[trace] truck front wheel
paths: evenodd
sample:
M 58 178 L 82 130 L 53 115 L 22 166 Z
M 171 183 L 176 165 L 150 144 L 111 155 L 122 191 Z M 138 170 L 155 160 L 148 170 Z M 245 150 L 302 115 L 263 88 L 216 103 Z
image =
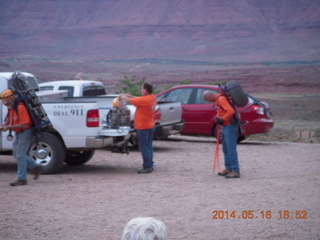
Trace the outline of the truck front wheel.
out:
M 42 173 L 46 174 L 50 174 L 58 172 L 61 168 L 64 162 L 65 156 L 65 149 L 64 145 L 59 138 L 55 135 L 47 132 L 43 132 L 39 134 L 37 136 L 38 143 L 35 137 L 32 138 L 29 150 L 29 156 L 33 158 L 35 161 L 43 166 Z
M 82 165 L 89 161 L 93 156 L 95 152 L 96 151 L 92 150 L 90 151 L 67 151 L 66 155 L 66 159 L 65 160 L 66 164 L 74 166 L 78 165 Z

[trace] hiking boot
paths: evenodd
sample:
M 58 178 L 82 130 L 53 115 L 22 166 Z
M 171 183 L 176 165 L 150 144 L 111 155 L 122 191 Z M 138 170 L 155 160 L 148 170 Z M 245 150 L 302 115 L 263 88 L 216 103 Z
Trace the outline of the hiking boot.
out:
M 18 186 L 27 185 L 27 180 L 19 180 L 19 179 L 16 181 L 9 184 L 12 186 Z
M 33 169 L 34 179 L 35 180 L 37 180 L 38 179 L 40 174 L 41 174 L 43 166 L 41 165 L 39 165 Z
M 143 168 L 142 170 L 138 170 L 137 173 L 140 174 L 145 174 L 150 173 L 154 170 L 153 169 Z
M 231 172 L 229 169 L 225 169 L 224 171 L 218 173 L 217 175 L 220 176 L 225 176 Z
M 225 174 L 225 178 L 229 178 L 227 179 L 232 178 L 240 178 L 240 173 L 235 172 L 232 172 L 228 173 L 226 176 Z

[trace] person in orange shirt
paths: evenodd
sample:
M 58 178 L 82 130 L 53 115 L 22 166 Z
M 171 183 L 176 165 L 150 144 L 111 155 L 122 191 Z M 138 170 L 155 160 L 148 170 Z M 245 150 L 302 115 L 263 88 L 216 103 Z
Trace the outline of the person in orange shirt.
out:
M 226 169 L 222 173 L 218 173 L 219 176 L 225 176 L 225 178 L 240 178 L 240 170 L 237 151 L 237 147 L 238 125 L 235 118 L 235 112 L 234 110 L 225 96 L 221 94 L 214 93 L 210 91 L 205 91 L 203 94 L 203 100 L 210 102 L 215 102 L 215 106 L 217 109 L 216 123 L 222 125 L 222 143 L 223 147 L 224 159 Z
M 42 169 L 41 165 L 36 163 L 32 158 L 27 155 L 27 152 L 30 144 L 31 132 L 31 121 L 30 116 L 26 107 L 22 102 L 17 102 L 15 98 L 14 93 L 9 88 L 1 93 L 1 101 L 8 109 L 8 113 L 4 123 L 1 127 L 1 131 L 13 130 L 15 133 L 15 139 L 13 143 L 13 155 L 16 159 L 18 164 L 17 175 L 17 180 L 9 184 L 12 186 L 21 186 L 27 184 L 27 175 L 26 173 L 27 169 L 31 169 L 35 173 L 34 180 L 38 179 Z
M 154 170 L 153 167 L 153 145 L 152 147 L 153 140 L 153 136 L 155 129 L 154 117 L 157 101 L 156 97 L 152 94 L 153 90 L 153 86 L 149 83 L 144 83 L 141 90 L 142 96 L 140 97 L 135 97 L 128 94 L 124 94 L 120 95 L 120 99 L 126 102 L 132 104 L 136 107 L 134 118 L 134 128 L 136 129 L 139 148 L 143 158 L 143 168 L 137 172 L 140 174 L 150 173 Z

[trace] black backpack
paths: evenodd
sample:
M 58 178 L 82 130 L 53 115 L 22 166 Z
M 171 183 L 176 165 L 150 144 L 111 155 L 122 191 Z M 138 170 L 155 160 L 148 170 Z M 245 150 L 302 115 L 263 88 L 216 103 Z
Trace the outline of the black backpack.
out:
M 15 96 L 16 101 L 15 106 L 15 110 L 17 110 L 17 105 L 21 102 L 25 105 L 29 113 L 31 119 L 33 131 L 34 130 L 38 131 L 43 130 L 47 130 L 53 127 L 52 125 L 35 92 L 31 87 L 25 75 L 18 71 L 15 71 L 8 81 L 9 87 L 13 92 Z
M 219 85 L 219 86 L 221 93 L 225 95 L 229 101 L 234 107 L 234 105 L 238 107 L 243 107 L 248 104 L 248 98 L 246 94 L 240 85 L 236 80 L 232 80 L 228 82 L 227 81 L 226 85 Z
M 226 97 L 230 104 L 233 108 L 235 112 L 234 118 L 232 119 L 233 123 L 234 123 L 238 124 L 239 128 L 239 133 L 241 136 L 242 129 L 242 125 L 247 123 L 242 123 L 240 119 L 241 117 L 240 112 L 239 112 L 237 107 L 243 107 L 248 104 L 249 100 L 247 95 L 242 88 L 239 83 L 235 80 L 231 80 L 224 85 L 219 85 L 219 89 L 221 94 L 222 94 Z

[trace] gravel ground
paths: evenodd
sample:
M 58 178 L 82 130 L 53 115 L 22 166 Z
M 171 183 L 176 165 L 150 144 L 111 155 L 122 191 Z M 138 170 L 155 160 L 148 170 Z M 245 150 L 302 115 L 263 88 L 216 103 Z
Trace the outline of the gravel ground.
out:
M 175 141 L 154 141 L 156 170 L 150 175 L 137 175 L 136 171 L 141 165 L 141 156 L 137 150 L 131 151 L 129 155 L 111 153 L 105 150 L 97 151 L 93 159 L 85 165 L 76 167 L 64 166 L 60 174 L 50 175 L 42 175 L 36 182 L 29 176 L 29 185 L 20 187 L 10 187 L 8 183 L 15 179 L 16 164 L 12 156 L 0 156 L 0 191 L 1 195 L 0 222 L 0 239 L 18 240 L 22 239 L 79 240 L 83 239 L 98 240 L 115 240 L 120 238 L 123 228 L 130 219 L 139 216 L 151 216 L 164 221 L 167 226 L 170 239 L 197 240 L 220 239 L 308 239 L 312 240 L 320 239 L 320 196 L 319 185 L 320 149 L 318 144 L 267 142 L 245 142 L 237 146 L 242 174 L 240 179 L 226 179 L 217 175 L 212 170 L 215 145 L 207 138 L 194 141 L 194 137 L 182 140 L 177 137 Z M 219 212 L 218 219 L 212 219 L 215 215 Z M 285 211 L 291 212 L 288 217 Z

